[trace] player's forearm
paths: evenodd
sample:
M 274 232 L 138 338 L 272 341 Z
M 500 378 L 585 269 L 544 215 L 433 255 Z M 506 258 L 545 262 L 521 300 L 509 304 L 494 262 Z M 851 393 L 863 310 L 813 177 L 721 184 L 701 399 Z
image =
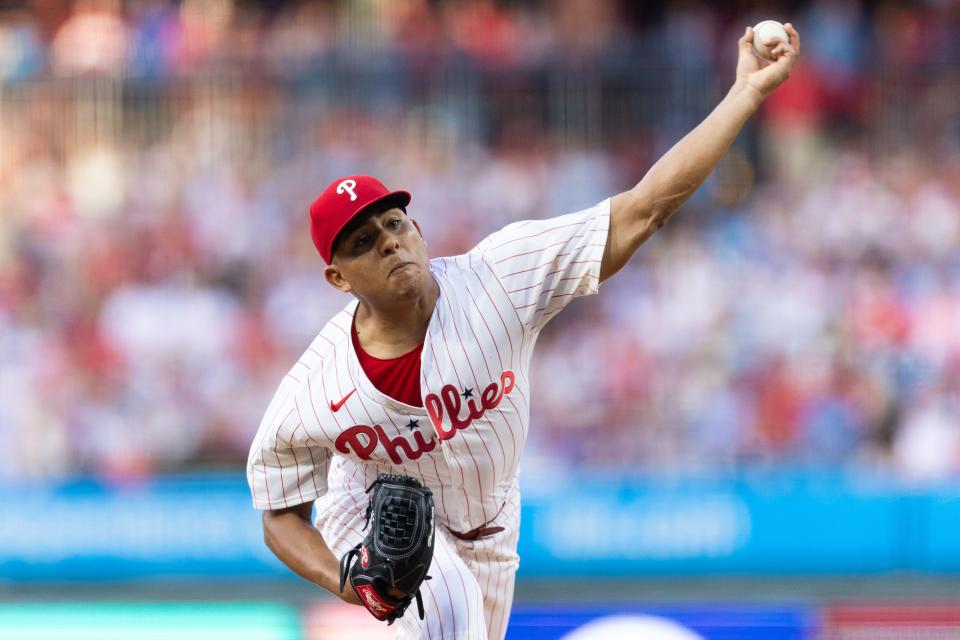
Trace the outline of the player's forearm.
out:
M 634 188 L 623 194 L 629 215 L 640 219 L 641 241 L 663 226 L 669 219 L 703 183 L 729 148 L 746 122 L 761 104 L 763 98 L 755 88 L 743 82 L 737 82 L 722 101 L 701 123 L 660 158 Z
M 315 527 L 299 513 L 292 511 L 266 512 L 263 517 L 264 540 L 269 549 L 285 564 L 297 574 L 339 596 L 339 562 Z
M 758 108 L 762 100 L 759 92 L 745 84 L 736 84 L 705 120 L 667 152 L 650 170 L 638 186 L 649 193 L 654 204 L 652 213 L 654 218 L 669 218 L 699 187 L 709 175 L 729 148 L 746 122 Z

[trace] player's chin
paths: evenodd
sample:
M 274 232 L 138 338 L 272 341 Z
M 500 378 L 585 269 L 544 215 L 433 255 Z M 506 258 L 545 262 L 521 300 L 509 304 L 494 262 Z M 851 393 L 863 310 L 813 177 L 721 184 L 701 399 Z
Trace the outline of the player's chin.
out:
M 420 294 L 424 283 L 423 273 L 417 265 L 411 265 L 398 269 L 388 274 L 387 279 L 390 289 L 397 297 L 414 297 Z

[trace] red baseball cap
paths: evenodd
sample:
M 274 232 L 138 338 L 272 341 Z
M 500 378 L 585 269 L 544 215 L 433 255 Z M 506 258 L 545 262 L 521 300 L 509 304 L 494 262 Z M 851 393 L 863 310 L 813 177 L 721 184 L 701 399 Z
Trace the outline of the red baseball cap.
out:
M 378 179 L 364 175 L 343 176 L 329 184 L 310 206 L 311 237 L 319 253 L 327 264 L 331 263 L 333 243 L 337 236 L 352 219 L 364 210 L 375 204 L 387 203 L 404 209 L 409 203 L 412 197 L 408 191 L 389 191 Z

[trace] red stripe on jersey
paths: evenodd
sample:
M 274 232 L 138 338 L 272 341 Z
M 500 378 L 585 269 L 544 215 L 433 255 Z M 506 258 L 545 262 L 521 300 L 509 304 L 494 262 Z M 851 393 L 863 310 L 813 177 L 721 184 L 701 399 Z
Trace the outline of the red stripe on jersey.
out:
M 440 576 L 444 584 L 450 603 L 450 608 L 449 610 L 451 619 L 454 629 L 457 629 L 455 613 L 456 608 L 453 602 L 452 593 L 446 578 L 444 571 L 439 571 Z M 437 546 L 446 551 L 446 546 L 442 544 Z M 447 551 L 449 555 L 449 550 L 447 550 Z
M 325 401 L 330 398 L 326 388 L 325 379 L 321 371 L 321 382 Z M 336 413 L 331 413 L 337 425 L 338 431 L 343 432 L 343 428 Z M 361 509 L 360 505 L 350 492 L 348 492 L 356 508 L 359 510 Z M 336 352 L 334 352 L 334 368 L 336 368 Z M 339 386 L 339 380 L 338 382 L 338 388 Z M 356 468 L 354 474 L 356 474 Z M 364 486 L 368 486 L 366 483 Z
M 526 357 L 526 351 L 524 344 L 531 335 L 529 330 L 522 320 L 515 304 L 506 291 L 503 283 L 499 277 L 492 278 L 498 285 L 513 308 L 519 324 L 522 330 L 521 342 L 519 348 L 522 361 L 529 361 Z M 518 370 L 523 376 L 529 387 L 529 380 L 525 372 L 525 368 L 521 367 Z M 535 343 L 532 339 L 528 344 L 529 348 Z M 525 398 L 529 412 L 529 400 Z M 487 266 L 493 271 L 492 264 Z
M 435 456 L 429 455 L 427 456 L 432 462 L 435 469 L 436 476 L 440 489 L 440 500 L 444 513 L 449 513 L 445 503 L 444 496 L 446 489 L 446 483 L 442 482 L 441 477 Z M 423 386 L 426 386 L 426 372 L 421 369 L 421 375 L 423 379 Z M 436 434 L 437 439 L 440 434 Z M 439 448 L 435 449 L 440 452 Z
M 264 429 L 257 440 L 252 449 L 258 451 L 259 462 L 264 478 L 264 482 L 267 493 L 267 503 L 271 504 L 271 499 L 267 477 L 267 471 L 265 461 L 263 456 L 264 452 L 263 450 L 264 442 L 267 438 L 268 429 Z M 266 424 L 272 423 L 281 410 L 286 400 L 285 396 L 283 400 L 278 404 L 275 410 L 274 417 L 264 423 Z M 256 482 L 257 461 L 252 462 L 253 480 L 253 486 Z M 274 437 L 277 437 L 275 431 Z
M 540 236 L 560 229 L 572 226 L 583 225 L 583 220 L 579 220 L 567 224 L 554 226 L 537 233 L 526 236 L 523 236 L 511 239 L 489 249 L 489 250 L 494 252 L 507 245 L 514 242 Z
M 576 236 L 541 247 L 532 250 L 514 254 L 499 259 L 495 261 L 495 264 L 499 264 L 506 261 L 520 256 L 543 252 L 547 249 L 554 246 L 566 244 L 573 240 L 584 237 L 584 233 L 580 235 Z
M 493 298 L 479 274 L 471 264 L 471 270 L 481 286 L 487 298 L 496 312 L 498 317 L 504 328 L 510 350 L 510 362 L 514 362 L 514 348 L 510 330 L 499 309 L 499 306 L 494 302 Z M 516 387 L 529 412 L 529 403 L 523 392 L 521 384 Z M 523 331 L 523 326 L 518 314 L 518 321 Z M 513 303 L 507 295 L 507 300 L 512 307 Z M 510 401 L 516 411 L 516 407 L 511 397 Z M 487 268 L 492 270 L 492 267 L 484 261 Z M 498 283 L 500 279 L 494 278 Z
M 557 269 L 544 275 L 543 281 L 522 288 L 511 290 L 507 293 L 514 293 L 526 290 L 534 287 L 541 286 L 546 282 L 546 278 L 557 273 L 565 271 L 565 269 Z M 592 277 L 592 274 L 587 273 L 582 276 L 574 276 L 560 280 L 580 279 L 583 277 Z M 596 262 L 593 260 L 586 260 L 582 261 L 575 261 L 567 264 L 583 264 Z
M 436 616 L 438 623 L 441 638 L 444 637 L 442 620 L 443 618 L 436 596 L 435 591 L 431 586 L 429 582 L 427 582 L 426 585 L 429 591 L 434 602 L 435 608 L 439 615 Z M 426 623 L 429 631 L 429 623 L 430 617 L 427 617 Z
M 485 357 L 483 357 L 483 351 L 482 346 L 473 328 L 472 323 L 467 322 L 467 326 L 472 334 L 477 347 L 476 351 L 481 354 L 480 360 L 482 361 L 487 373 L 488 380 L 494 380 L 494 375 L 490 370 Z M 454 320 L 452 323 L 456 332 L 466 359 L 469 365 L 474 378 L 475 384 L 478 389 L 482 386 L 471 361 L 468 356 L 463 344 L 462 338 L 456 326 L 456 322 Z M 493 428 L 492 430 L 497 440 L 501 450 L 502 464 L 502 471 L 506 471 L 506 455 L 504 446 L 497 429 Z M 502 409 L 497 408 L 507 427 L 512 433 L 512 429 Z M 457 302 L 464 317 L 467 317 L 466 309 L 460 303 L 460 299 L 457 297 Z M 491 455 L 491 460 L 493 475 L 497 477 L 496 469 Z M 450 302 L 448 297 L 447 300 L 448 307 L 451 307 Z M 468 294 L 469 299 L 473 300 L 473 296 Z M 486 444 L 481 440 L 485 448 L 486 450 Z M 480 313 L 481 319 L 484 314 Z M 490 455 L 488 448 L 487 450 L 488 455 Z M 501 366 L 501 371 L 504 369 Z
M 331 438 L 325 429 L 317 411 L 313 396 L 310 378 L 308 376 L 307 383 L 308 397 L 310 401 L 311 408 L 313 412 L 316 422 L 324 436 L 326 438 L 331 441 L 335 440 L 335 438 Z M 323 367 L 322 364 L 319 370 L 321 382 L 323 383 Z M 326 402 L 326 395 L 324 392 L 325 400 Z
M 482 477 L 479 466 L 469 444 L 468 438 L 464 435 L 463 442 L 475 466 L 476 474 L 480 496 L 484 496 Z M 443 319 L 441 317 L 440 327 L 443 338 L 443 342 L 447 352 L 448 358 L 451 364 L 455 362 L 450 351 L 450 344 L 445 335 Z M 459 371 L 453 366 L 454 373 L 461 388 L 465 388 L 460 377 Z M 483 499 L 481 498 L 480 503 L 482 514 L 485 522 L 487 518 Z M 448 304 L 448 312 L 451 313 L 450 322 L 453 323 L 452 312 Z M 461 348 L 464 348 L 461 341 Z
M 454 456 L 454 459 L 461 473 L 462 483 L 460 487 L 463 493 L 466 507 L 468 520 L 472 520 L 470 513 L 470 500 L 466 490 L 466 480 L 464 471 L 459 459 L 459 457 Z M 439 366 L 439 361 L 433 348 L 433 341 L 431 341 L 430 346 L 433 356 L 432 360 L 437 371 L 438 377 L 442 378 L 441 372 Z M 439 433 L 437 435 L 439 438 Z
M 312 447 L 307 446 L 308 453 L 310 454 L 311 460 L 314 469 L 315 471 L 317 465 L 315 456 L 314 455 Z M 301 423 L 298 428 L 303 428 L 304 430 L 305 442 L 312 439 L 303 424 L 301 416 Z M 319 488 L 316 482 L 315 473 L 311 473 L 311 479 L 314 486 L 315 493 L 319 495 Z M 291 437 L 295 437 L 297 429 L 295 429 Z
M 563 253 L 557 254 L 554 258 L 548 261 L 537 266 L 522 270 L 503 275 L 502 278 L 505 278 L 524 273 L 527 273 L 556 263 L 558 258 L 571 254 L 573 252 L 565 252 Z
M 297 489 L 300 500 L 299 504 L 303 504 L 304 500 L 301 488 L 300 489 L 301 481 L 299 463 L 296 452 L 296 448 L 293 444 L 293 436 L 302 425 L 302 422 L 295 427 L 290 436 L 290 452 L 294 460 L 294 466 L 297 479 Z

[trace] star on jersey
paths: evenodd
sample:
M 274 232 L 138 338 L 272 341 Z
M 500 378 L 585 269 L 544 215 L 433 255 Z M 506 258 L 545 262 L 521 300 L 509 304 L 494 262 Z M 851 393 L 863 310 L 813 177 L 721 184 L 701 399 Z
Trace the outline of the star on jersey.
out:
M 405 426 L 411 429 L 414 429 L 419 427 L 419 419 L 415 419 L 411 418 L 410 420 Z
M 473 397 L 473 388 L 465 388 L 461 395 L 465 398 L 469 398 Z

